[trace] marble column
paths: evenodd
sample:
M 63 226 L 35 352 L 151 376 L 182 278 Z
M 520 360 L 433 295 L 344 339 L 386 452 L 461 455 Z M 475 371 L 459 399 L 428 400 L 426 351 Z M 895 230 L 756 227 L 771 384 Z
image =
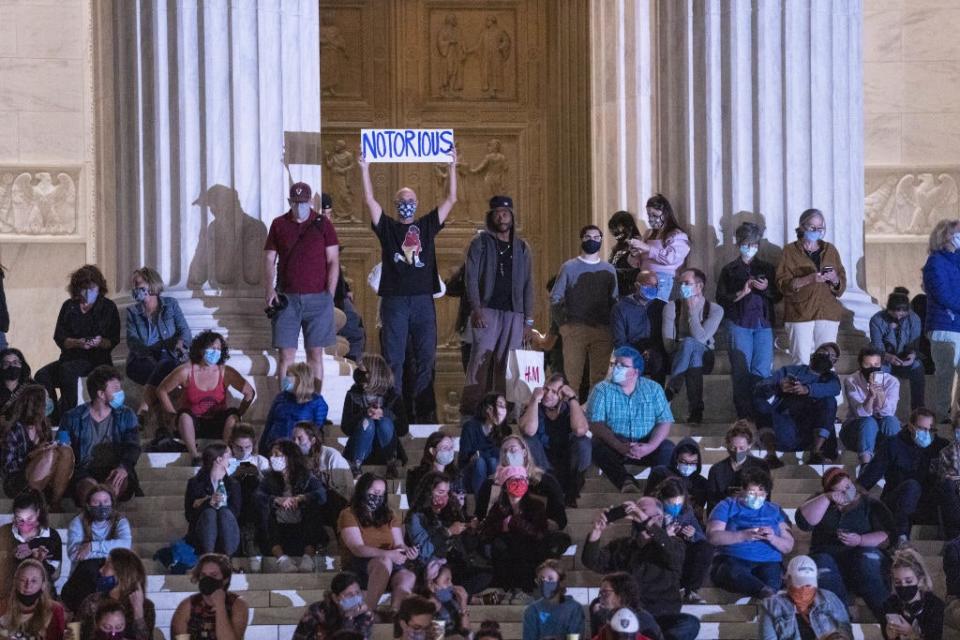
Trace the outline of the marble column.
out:
M 848 287 L 842 299 L 857 329 L 864 330 L 876 306 L 864 291 L 863 242 L 864 185 L 861 28 L 862 0 L 658 0 L 657 60 L 659 68 L 657 116 L 660 187 L 690 227 L 694 249 L 688 262 L 714 274 L 735 255 L 733 231 L 744 220 L 762 221 L 768 232 L 760 254 L 773 257 L 794 239 L 799 214 L 811 206 L 825 211 L 828 241 L 836 244 L 848 273 Z
M 320 166 L 284 166 L 284 132 L 320 131 L 319 44 L 319 12 L 317 0 L 180 0 L 176 2 L 125 0 L 114 4 L 117 99 L 117 270 L 123 291 L 129 288 L 126 275 L 142 264 L 156 267 L 167 284 L 166 294 L 178 298 L 194 331 L 210 327 L 225 332 L 239 353 L 231 363 L 247 373 L 268 374 L 273 368 L 269 326 L 263 314 L 262 249 L 271 220 L 288 208 L 286 197 L 290 181 L 303 180 L 320 190 Z

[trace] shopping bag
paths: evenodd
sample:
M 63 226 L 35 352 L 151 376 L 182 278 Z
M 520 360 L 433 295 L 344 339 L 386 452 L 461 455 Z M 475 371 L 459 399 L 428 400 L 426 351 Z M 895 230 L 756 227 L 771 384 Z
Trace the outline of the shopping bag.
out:
M 510 351 L 507 364 L 505 383 L 505 394 L 508 402 L 527 404 L 534 390 L 543 386 L 545 382 L 544 359 L 544 354 L 539 351 L 520 349 L 515 349 Z

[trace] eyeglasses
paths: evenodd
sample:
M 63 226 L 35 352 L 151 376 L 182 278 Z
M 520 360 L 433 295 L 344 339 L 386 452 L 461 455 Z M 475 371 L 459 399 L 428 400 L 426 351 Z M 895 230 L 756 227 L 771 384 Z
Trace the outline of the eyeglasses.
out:
M 820 227 L 806 225 L 804 228 L 806 231 L 810 231 L 821 232 L 825 231 L 825 226 L 818 226 Z

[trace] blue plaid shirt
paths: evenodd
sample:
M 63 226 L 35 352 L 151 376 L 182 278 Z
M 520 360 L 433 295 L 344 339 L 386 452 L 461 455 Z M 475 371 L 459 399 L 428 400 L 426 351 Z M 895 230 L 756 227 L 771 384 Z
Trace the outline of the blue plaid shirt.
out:
M 606 381 L 599 382 L 591 392 L 587 403 L 586 414 L 588 421 L 604 423 L 615 435 L 624 437 L 631 441 L 639 441 L 645 439 L 659 423 L 672 423 L 674 418 L 662 387 L 648 378 L 639 378 L 632 394 L 628 395 L 624 393 L 619 385 Z

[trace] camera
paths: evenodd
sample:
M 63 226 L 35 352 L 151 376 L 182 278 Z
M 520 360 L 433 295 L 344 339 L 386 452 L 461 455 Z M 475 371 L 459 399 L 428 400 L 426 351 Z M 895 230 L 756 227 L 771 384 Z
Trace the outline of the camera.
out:
M 283 293 L 277 293 L 276 300 L 274 303 L 264 309 L 264 312 L 267 317 L 272 320 L 277 314 L 288 306 L 288 299 Z

